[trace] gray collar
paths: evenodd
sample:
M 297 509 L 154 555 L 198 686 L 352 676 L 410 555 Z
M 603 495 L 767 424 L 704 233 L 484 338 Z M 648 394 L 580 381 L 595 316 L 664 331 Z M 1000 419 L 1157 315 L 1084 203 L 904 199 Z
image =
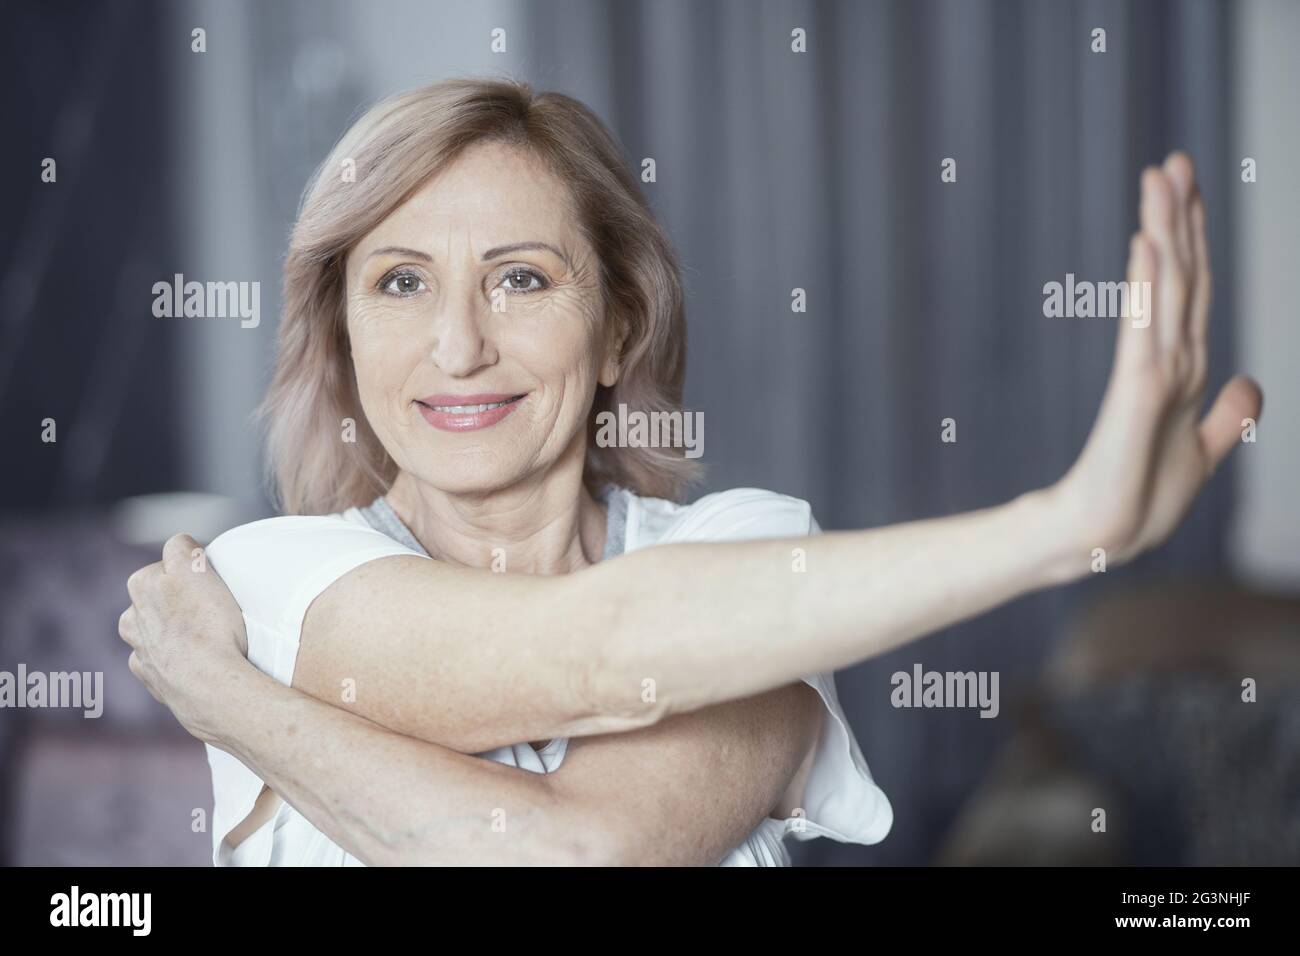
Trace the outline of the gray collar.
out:
M 623 553 L 626 542 L 626 531 L 629 491 L 608 483 L 597 496 L 607 505 L 607 527 L 605 544 L 602 560 L 607 560 Z M 426 551 L 388 503 L 384 497 L 380 496 L 367 506 L 357 509 L 367 524 L 418 554 L 428 556 Z

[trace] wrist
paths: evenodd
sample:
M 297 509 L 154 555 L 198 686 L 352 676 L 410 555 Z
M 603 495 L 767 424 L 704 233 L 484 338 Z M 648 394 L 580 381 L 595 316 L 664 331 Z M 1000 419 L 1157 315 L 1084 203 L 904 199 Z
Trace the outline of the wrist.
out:
M 231 752 L 238 733 L 237 719 L 248 711 L 259 678 L 264 681 L 268 679 L 241 655 L 225 655 L 204 669 L 204 679 L 196 682 L 197 692 L 193 697 L 182 722 L 189 733 L 204 743 Z
M 1023 494 L 1015 503 L 1025 512 L 1027 527 L 1031 528 L 1041 548 L 1040 565 L 1042 574 L 1041 587 L 1054 586 L 1072 582 L 1090 574 L 1093 564 L 1093 546 L 1089 544 L 1087 530 L 1067 484 L 1061 482 Z

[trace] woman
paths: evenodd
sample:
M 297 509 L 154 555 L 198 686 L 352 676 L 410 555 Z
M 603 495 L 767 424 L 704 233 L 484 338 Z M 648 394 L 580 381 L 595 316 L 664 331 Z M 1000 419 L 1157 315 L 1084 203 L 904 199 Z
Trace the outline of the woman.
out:
M 788 863 L 785 834 L 873 843 L 893 821 L 837 703 L 831 672 L 1036 589 L 1086 575 L 1098 547 L 1113 566 L 1164 540 L 1261 404 L 1260 390 L 1244 377 L 1230 381 L 1202 422 L 1210 280 L 1201 201 L 1189 159 L 1179 154 L 1142 176 L 1141 230 L 1132 239 L 1128 279 L 1152 284 L 1153 318 L 1121 322 L 1115 365 L 1097 423 L 1077 463 L 1060 482 L 986 511 L 880 529 L 820 535 L 806 502 L 746 488 L 673 505 L 689 472 L 679 449 L 600 447 L 591 440 L 597 413 L 622 406 L 647 412 L 679 409 L 684 363 L 682 297 L 670 249 L 602 124 L 575 100 L 500 81 L 451 81 L 402 95 L 370 111 L 341 141 L 310 184 L 290 246 L 278 368 L 267 402 L 269 459 L 287 515 L 222 534 L 205 552 L 183 535 L 127 583 L 133 601 L 120 623 L 133 671 L 208 748 L 214 776 L 216 863 Z

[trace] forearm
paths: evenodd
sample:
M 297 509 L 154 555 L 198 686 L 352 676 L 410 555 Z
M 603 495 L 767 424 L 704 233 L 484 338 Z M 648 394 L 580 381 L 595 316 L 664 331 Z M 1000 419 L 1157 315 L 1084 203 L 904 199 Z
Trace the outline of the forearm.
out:
M 634 726 L 717 702 L 751 695 L 803 675 L 851 665 L 1042 587 L 1064 582 L 1088 572 L 1090 552 L 1074 541 L 1050 492 L 1037 492 L 1000 506 L 956 516 L 857 532 L 839 532 L 800 539 L 658 547 L 583 572 L 588 605 L 601 615 L 599 651 L 590 671 L 592 710 L 603 729 L 620 719 Z M 805 571 L 795 571 L 793 548 L 803 549 Z M 654 702 L 646 703 L 646 680 L 654 680 Z
M 605 864 L 704 865 L 716 863 L 780 803 L 799 766 L 811 753 L 823 715 L 817 692 L 803 683 L 675 718 L 637 732 L 574 741 L 557 773 L 533 774 L 403 737 L 291 690 L 242 663 L 232 664 L 215 683 L 226 704 L 207 741 L 236 755 L 328 837 L 362 861 L 372 865 L 541 864 Z M 641 782 L 631 790 L 625 785 L 630 775 Z
M 573 802 L 556 798 L 546 777 L 461 754 L 387 730 L 367 720 L 287 688 L 242 662 L 228 672 L 220 687 L 221 704 L 210 709 L 215 721 L 199 735 L 236 756 L 316 827 L 358 859 L 372 865 L 602 863 L 605 849 L 600 832 Z
M 321 598 L 310 612 L 293 686 L 401 732 L 470 753 L 524 740 L 618 732 L 651 725 L 668 713 L 688 711 L 772 689 L 805 675 L 850 665 L 1041 587 L 1066 580 L 1086 570 L 1088 561 L 1051 491 L 1031 493 L 1001 506 L 961 515 L 876 529 L 760 541 L 693 543 L 646 548 L 565 576 L 498 575 L 405 558 L 374 562 L 359 569 Z M 351 679 L 356 699 L 340 701 L 340 682 Z M 803 551 L 805 571 L 795 571 L 794 549 Z

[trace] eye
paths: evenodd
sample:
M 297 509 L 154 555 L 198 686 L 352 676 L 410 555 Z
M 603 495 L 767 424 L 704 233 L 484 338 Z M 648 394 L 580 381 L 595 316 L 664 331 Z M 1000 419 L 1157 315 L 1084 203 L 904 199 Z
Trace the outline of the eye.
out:
M 399 270 L 390 273 L 380 280 L 379 287 L 384 293 L 400 297 L 408 297 L 423 291 L 427 288 L 420 276 L 410 270 Z
M 548 281 L 538 270 L 517 266 L 511 268 L 504 274 L 498 287 L 512 294 L 523 294 L 541 291 L 550 286 Z

